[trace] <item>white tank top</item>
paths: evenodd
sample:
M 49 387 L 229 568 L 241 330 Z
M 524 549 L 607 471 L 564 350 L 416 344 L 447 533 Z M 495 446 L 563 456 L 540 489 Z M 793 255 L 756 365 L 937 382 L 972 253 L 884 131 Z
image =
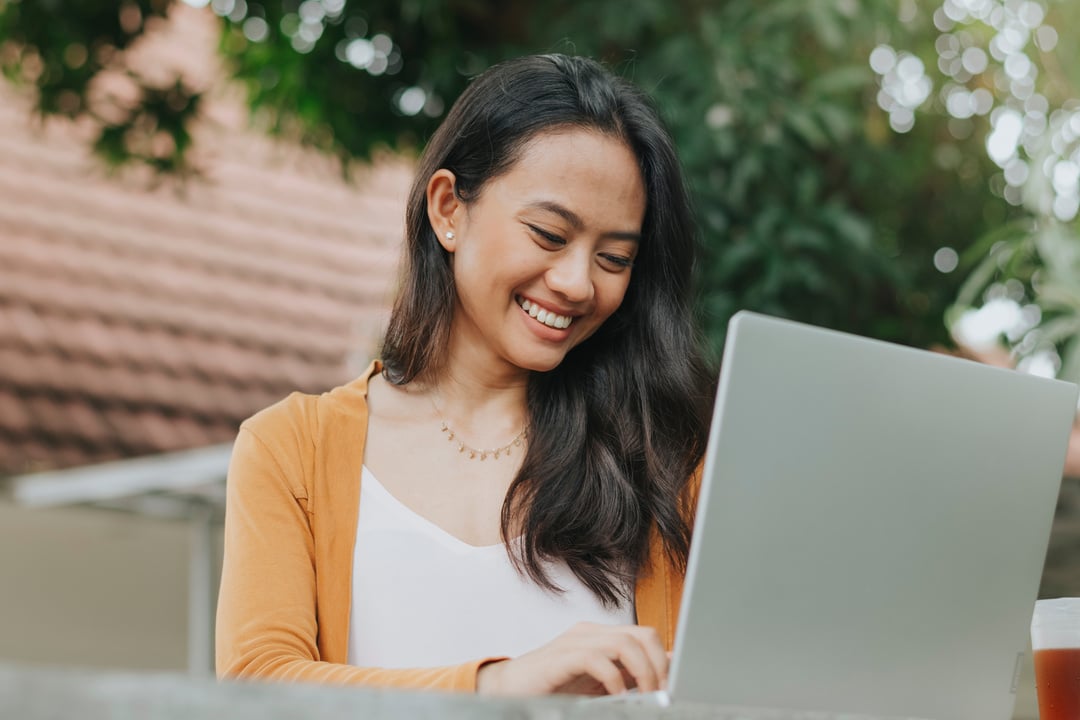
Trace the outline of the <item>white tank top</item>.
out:
M 551 577 L 565 592 L 549 593 L 514 571 L 503 544 L 481 547 L 468 545 L 406 507 L 386 490 L 365 466 L 362 473 L 361 496 L 353 563 L 348 659 L 351 665 L 392 668 L 441 666 L 492 656 L 516 656 L 540 646 L 580 621 L 613 624 L 634 624 L 634 603 L 627 601 L 617 609 L 607 609 L 561 562 L 550 566 Z

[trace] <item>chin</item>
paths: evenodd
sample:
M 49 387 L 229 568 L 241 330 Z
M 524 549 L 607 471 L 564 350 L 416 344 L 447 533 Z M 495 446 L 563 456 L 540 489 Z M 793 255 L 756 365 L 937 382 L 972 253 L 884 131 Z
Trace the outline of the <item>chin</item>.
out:
M 561 364 L 562 360 L 546 363 L 534 361 L 527 363 L 523 363 L 517 364 L 523 369 L 533 372 L 543 373 L 551 371 L 557 368 Z
M 565 360 L 565 354 L 560 354 L 557 356 L 538 356 L 534 355 L 526 358 L 514 358 L 510 361 L 515 365 L 525 370 L 533 372 L 548 372 L 558 367 Z

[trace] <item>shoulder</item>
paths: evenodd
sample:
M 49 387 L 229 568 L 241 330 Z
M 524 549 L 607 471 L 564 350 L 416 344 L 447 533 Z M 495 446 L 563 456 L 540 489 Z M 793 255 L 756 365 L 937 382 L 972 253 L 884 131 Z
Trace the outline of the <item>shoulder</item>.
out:
M 240 425 L 241 433 L 248 432 L 273 451 L 290 447 L 299 449 L 317 444 L 322 436 L 333 431 L 336 425 L 366 422 L 367 412 L 367 388 L 370 378 L 381 370 L 381 363 L 375 359 L 356 379 L 321 394 L 295 392 L 248 418 Z

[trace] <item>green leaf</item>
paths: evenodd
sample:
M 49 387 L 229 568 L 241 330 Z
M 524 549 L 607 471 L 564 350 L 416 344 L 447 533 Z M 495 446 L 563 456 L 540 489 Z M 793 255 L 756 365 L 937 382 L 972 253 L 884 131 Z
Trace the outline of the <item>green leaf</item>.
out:
M 817 106 L 815 110 L 821 125 L 828 134 L 832 143 L 841 143 L 850 138 L 857 126 L 857 118 L 847 109 L 839 105 L 828 103 L 822 103 Z
M 968 276 L 961 287 L 954 304 L 962 309 L 969 309 L 975 306 L 977 300 L 999 271 L 998 253 L 994 255 L 987 255 Z
M 806 15 L 817 38 L 825 48 L 836 52 L 843 46 L 847 39 L 842 20 L 832 3 L 824 0 L 807 0 L 807 10 Z
M 1036 349 L 1041 349 L 1049 347 L 1053 348 L 1080 335 L 1080 316 L 1065 316 L 1052 319 L 1039 325 L 1037 331 L 1038 345 Z
M 811 79 L 807 86 L 806 94 L 811 96 L 840 95 L 859 92 L 872 84 L 875 76 L 867 64 L 854 64 L 841 66 L 823 73 Z
M 1080 336 L 1077 336 L 1067 343 L 1065 350 L 1062 355 L 1062 366 L 1057 378 L 1075 383 L 1080 383 Z
M 821 148 L 828 144 L 829 140 L 818 124 L 812 113 L 801 108 L 792 108 L 783 118 L 786 125 L 793 133 L 813 149 Z

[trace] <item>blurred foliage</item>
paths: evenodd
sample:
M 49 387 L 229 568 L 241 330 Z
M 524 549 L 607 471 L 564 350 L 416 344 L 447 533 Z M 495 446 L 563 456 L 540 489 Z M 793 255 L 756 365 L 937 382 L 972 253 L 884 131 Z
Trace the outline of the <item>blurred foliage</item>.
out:
M 212 0 L 211 9 L 222 19 L 221 51 L 237 80 L 247 88 L 254 119 L 267 130 L 314 145 L 345 159 L 366 159 L 381 148 L 415 152 L 472 76 L 500 59 L 528 52 L 558 51 L 596 56 L 649 91 L 664 114 L 680 148 L 701 222 L 705 255 L 700 277 L 700 306 L 712 348 L 719 348 L 728 316 L 742 307 L 919 346 L 949 341 L 943 317 L 963 278 L 934 269 L 933 254 L 944 245 L 966 254 L 978 238 L 1027 215 L 989 192 L 987 180 L 997 171 L 984 149 L 985 126 L 975 123 L 967 134 L 950 131 L 948 114 L 930 109 L 908 133 L 896 133 L 875 101 L 881 83 L 868 64 L 869 54 L 882 42 L 907 47 L 934 67 L 934 4 L 906 2 L 902 20 L 895 3 L 848 0 L 612 0 L 527 2 L 523 0 L 349 0 Z M 88 96 L 102 70 L 139 74 L 123 64 L 123 52 L 153 19 L 168 13 L 168 0 L 132 0 L 120 5 L 91 0 L 0 0 L 0 63 L 8 77 L 36 86 L 42 113 L 98 117 Z M 142 86 L 139 102 L 120 120 L 102 121 L 98 149 L 110 163 L 145 161 L 166 172 L 181 171 L 201 93 L 177 83 L 167 88 Z M 68 62 L 73 47 L 87 48 L 82 63 Z M 146 143 L 145 137 L 170 133 L 173 143 Z
M 979 258 L 948 314 L 954 322 L 960 313 L 990 300 L 1007 298 L 1017 303 L 1032 302 L 1040 309 L 1034 320 L 1023 324 L 1020 332 L 1008 334 L 1002 339 L 1020 362 L 1046 352 L 1052 359 L 1056 377 L 1080 383 L 1080 239 L 1076 230 L 1051 218 L 1024 218 L 988 235 L 973 247 L 971 255 Z
M 1009 31 L 1009 23 L 960 13 L 957 23 L 943 23 L 970 47 L 990 48 L 990 68 L 972 78 L 960 77 L 961 85 L 990 84 L 996 89 L 995 106 L 982 122 L 988 153 L 996 165 L 990 180 L 991 192 L 1013 206 L 1011 221 L 991 228 L 965 252 L 960 267 L 967 277 L 946 317 L 950 325 L 957 325 L 968 312 L 995 302 L 1010 304 L 1017 312 L 1004 314 L 1012 321 L 1001 323 L 995 342 L 1007 347 L 1021 367 L 1041 358 L 1050 365 L 1038 371 L 1080 383 L 1080 123 L 1080 46 L 1077 35 L 1064 32 L 1080 23 L 1080 4 L 1060 1 L 1046 6 L 1046 24 L 1030 22 L 1041 12 L 1027 4 L 1017 4 L 1017 20 L 1027 12 L 1034 43 L 1002 42 L 1001 34 Z
M 0 69 L 9 80 L 35 85 L 40 114 L 91 119 L 97 129 L 94 150 L 112 167 L 131 161 L 144 163 L 161 172 L 182 174 L 190 170 L 185 153 L 191 144 L 190 127 L 198 112 L 201 93 L 184 86 L 179 77 L 166 84 L 155 84 L 124 62 L 124 53 L 153 23 L 165 19 L 170 4 L 165 0 L 129 0 L 120 4 L 106 0 L 0 2 Z M 113 74 L 111 86 L 100 81 Z

